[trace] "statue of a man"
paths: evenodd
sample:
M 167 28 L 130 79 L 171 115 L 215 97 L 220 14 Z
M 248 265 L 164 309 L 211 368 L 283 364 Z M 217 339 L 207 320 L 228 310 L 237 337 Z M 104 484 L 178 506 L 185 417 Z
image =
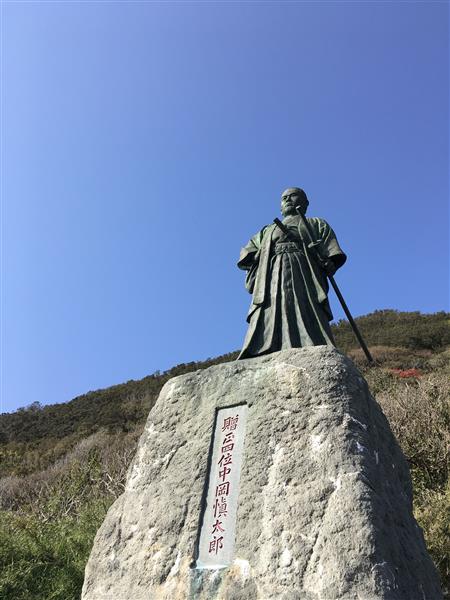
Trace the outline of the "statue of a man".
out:
M 247 318 L 249 327 L 239 359 L 255 357 L 284 349 L 316 345 L 335 345 L 329 322 L 333 318 L 327 296 L 328 290 L 327 274 L 333 275 L 346 261 L 346 256 L 341 249 L 332 229 L 325 220 L 315 217 L 307 219 L 317 243 L 316 248 L 325 261 L 321 267 L 308 247 L 309 237 L 298 213 L 305 215 L 309 202 L 305 193 L 301 188 L 290 188 L 282 193 L 281 204 L 282 222 L 289 232 L 289 236 L 275 224 L 268 225 L 255 235 L 241 251 L 238 267 L 247 271 L 245 286 L 252 295 L 252 301 Z

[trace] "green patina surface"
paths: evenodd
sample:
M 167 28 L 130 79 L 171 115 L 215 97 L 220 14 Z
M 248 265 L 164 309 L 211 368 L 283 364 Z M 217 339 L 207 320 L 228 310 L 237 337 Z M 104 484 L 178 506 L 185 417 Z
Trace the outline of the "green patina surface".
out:
M 327 263 L 327 269 L 318 264 L 308 246 L 308 235 L 298 213 L 305 214 L 308 204 L 306 194 L 299 188 L 290 188 L 283 193 L 281 200 L 281 209 L 285 231 L 275 224 L 268 225 L 256 234 L 241 251 L 238 267 L 246 271 L 246 288 L 253 295 L 247 318 L 249 326 L 239 358 L 248 358 L 265 354 L 283 349 L 319 345 L 335 345 L 329 322 L 333 318 L 328 300 L 328 288 L 327 273 L 333 273 L 345 263 L 346 256 L 340 247 L 333 230 L 325 220 L 315 217 L 307 219 L 314 236 L 315 248 Z

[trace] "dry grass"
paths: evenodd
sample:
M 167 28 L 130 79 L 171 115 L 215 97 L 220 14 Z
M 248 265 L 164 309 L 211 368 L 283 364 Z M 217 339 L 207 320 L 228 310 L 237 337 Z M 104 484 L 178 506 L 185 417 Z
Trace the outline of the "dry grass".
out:
M 432 490 L 441 489 L 448 482 L 450 462 L 450 384 L 446 375 L 439 373 L 433 373 L 414 379 L 394 382 L 392 389 L 377 393 L 377 399 L 390 422 L 392 428 L 410 464 L 413 477 L 416 494 L 420 494 L 423 489 Z
M 56 518 L 76 513 L 89 499 L 104 497 L 116 498 L 123 492 L 127 469 L 134 455 L 137 443 L 141 432 L 140 428 L 127 434 L 110 434 L 100 431 L 82 440 L 68 453 L 49 467 L 39 472 L 24 476 L 8 476 L 0 479 L 0 510 L 6 510 L 24 514 L 35 514 L 42 519 Z
M 448 351 L 430 357 L 422 367 L 425 371 L 434 368 L 435 370 L 416 377 L 402 379 L 392 370 L 392 362 L 387 358 L 389 353 L 383 353 L 386 359 L 384 364 L 390 367 L 363 368 L 370 387 L 384 411 L 410 465 L 414 492 L 414 512 L 419 524 L 423 529 L 428 549 L 440 573 L 445 597 L 450 597 L 450 386 L 450 352 Z M 406 361 L 403 368 L 413 368 Z

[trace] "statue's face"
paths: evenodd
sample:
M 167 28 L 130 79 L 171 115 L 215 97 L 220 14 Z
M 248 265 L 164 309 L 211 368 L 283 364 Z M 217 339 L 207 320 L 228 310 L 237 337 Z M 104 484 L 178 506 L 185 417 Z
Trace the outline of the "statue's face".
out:
M 296 208 L 298 207 L 303 214 L 305 214 L 306 210 L 305 202 L 303 197 L 297 189 L 293 188 L 289 188 L 282 193 L 281 200 L 281 212 L 284 217 L 298 214 Z

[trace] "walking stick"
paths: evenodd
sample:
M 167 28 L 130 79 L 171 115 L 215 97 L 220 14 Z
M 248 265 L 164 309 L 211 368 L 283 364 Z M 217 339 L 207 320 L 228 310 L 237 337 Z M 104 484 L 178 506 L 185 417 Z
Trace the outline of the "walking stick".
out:
M 375 362 L 369 351 L 369 350 L 351 314 L 345 301 L 333 276 L 329 274 L 327 274 L 329 280 L 338 298 L 346 316 L 357 339 L 369 363 L 373 363 Z M 311 242 L 304 245 L 308 250 L 313 252 L 316 261 L 323 267 L 324 267 L 326 261 L 320 254 L 317 248 L 317 242 L 314 241 L 313 233 L 309 224 L 305 217 L 296 206 L 296 210 L 299 215 L 302 222 L 305 227 Z M 287 227 L 277 218 L 273 220 L 277 226 L 283 231 L 288 238 L 292 238 L 291 233 Z

